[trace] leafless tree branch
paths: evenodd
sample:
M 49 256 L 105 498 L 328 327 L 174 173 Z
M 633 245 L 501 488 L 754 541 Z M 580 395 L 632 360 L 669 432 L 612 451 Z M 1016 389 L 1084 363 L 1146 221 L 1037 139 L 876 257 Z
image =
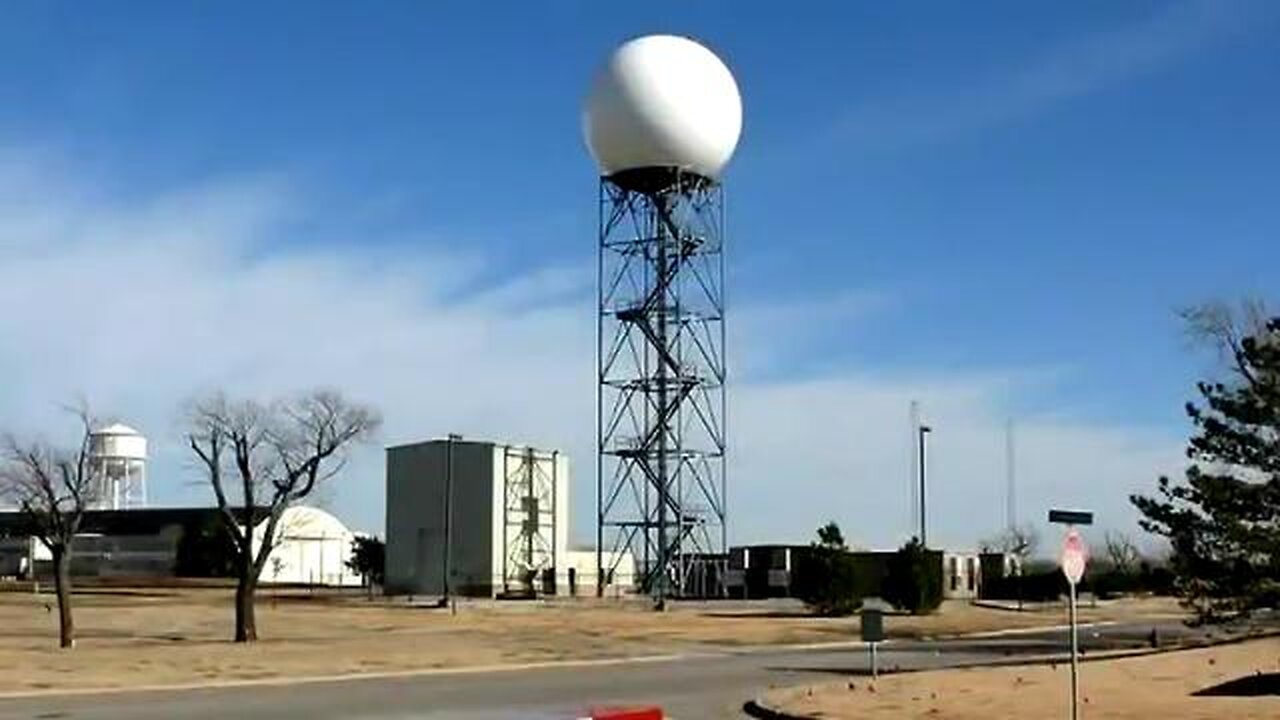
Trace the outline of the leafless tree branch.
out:
M 276 543 L 279 525 L 288 508 L 311 495 L 317 487 L 335 477 L 344 465 L 344 453 L 351 444 L 368 439 L 380 424 L 373 409 L 350 403 L 334 391 L 317 391 L 297 398 L 264 405 L 252 401 L 230 402 L 221 393 L 196 404 L 190 414 L 188 440 L 212 488 L 222 516 L 236 541 L 238 574 L 236 640 L 245 641 L 257 639 L 253 616 L 253 591 Z M 238 506 L 229 495 L 228 477 L 238 478 Z
M 1136 572 L 1142 559 L 1140 551 L 1132 538 L 1122 532 L 1109 532 L 1105 533 L 1104 545 L 1107 558 L 1113 570 L 1121 574 L 1127 575 Z
M 1220 361 L 1224 362 L 1233 372 L 1251 385 L 1256 385 L 1257 380 L 1245 358 L 1243 344 L 1244 338 L 1267 335 L 1267 323 L 1271 316 L 1265 301 L 1256 297 L 1243 299 L 1236 308 L 1223 301 L 1208 302 L 1181 309 L 1178 313 L 1184 322 L 1187 336 L 1193 344 L 1209 346 L 1218 353 Z
M 0 495 L 14 503 L 19 508 L 30 531 L 49 550 L 54 562 L 55 586 L 58 597 L 61 645 L 65 648 L 74 646 L 74 625 L 72 616 L 69 567 L 75 539 L 79 531 L 86 512 L 99 497 L 102 489 L 101 468 L 93 462 L 91 445 L 94 421 L 84 402 L 70 410 L 77 416 L 81 428 L 79 446 L 72 450 L 63 450 L 39 441 L 22 441 L 7 433 L 0 441 Z
M 1032 526 L 1015 526 L 1007 529 L 995 536 L 984 540 L 980 542 L 980 549 L 989 552 L 1003 552 L 1022 559 L 1027 558 L 1035 552 L 1039 543 L 1039 535 Z

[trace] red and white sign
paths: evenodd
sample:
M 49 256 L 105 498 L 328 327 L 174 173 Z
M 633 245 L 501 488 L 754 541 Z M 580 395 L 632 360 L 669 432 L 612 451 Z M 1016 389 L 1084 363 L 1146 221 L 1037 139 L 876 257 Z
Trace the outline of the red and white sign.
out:
M 581 720 L 663 720 L 664 716 L 662 709 L 658 707 L 645 707 L 643 708 L 629 708 L 621 709 L 617 708 L 599 709 L 593 709 L 589 718 L 585 718 Z
M 1060 561 L 1061 568 L 1068 581 L 1073 585 L 1078 584 L 1082 578 L 1088 559 L 1088 551 L 1082 538 L 1078 531 L 1072 529 L 1067 534 L 1064 540 Z

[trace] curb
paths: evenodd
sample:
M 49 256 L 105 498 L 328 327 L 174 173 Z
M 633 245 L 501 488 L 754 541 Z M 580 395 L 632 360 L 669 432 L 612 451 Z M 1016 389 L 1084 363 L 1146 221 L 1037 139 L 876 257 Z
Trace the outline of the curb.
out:
M 937 640 L 970 639 L 995 638 L 1050 632 L 1069 631 L 1071 627 L 1069 624 L 1058 624 L 1058 625 L 1008 629 L 989 631 L 982 631 L 971 633 L 941 635 L 931 638 Z M 1118 625 L 1123 624 L 1119 620 L 1109 620 L 1085 623 L 1081 623 L 1077 626 L 1080 630 Z
M 883 647 L 905 643 L 934 642 L 942 640 L 979 639 L 1063 631 L 1069 630 L 1071 625 L 1059 625 L 1035 626 L 1001 630 L 914 636 L 890 637 L 878 644 Z M 807 643 L 741 646 L 722 650 L 723 654 L 752 654 L 779 651 L 784 652 L 818 650 L 863 649 L 868 644 L 861 640 L 841 640 Z M 1080 630 L 1124 624 L 1118 620 L 1109 620 L 1078 624 Z
M 790 714 L 776 710 L 760 703 L 759 700 L 751 700 L 743 704 L 742 711 L 750 717 L 762 720 L 813 720 L 810 717 Z
M 205 682 L 185 682 L 119 686 L 56 688 L 7 691 L 0 691 L 0 700 L 16 700 L 55 697 L 211 690 L 245 687 L 266 687 L 451 675 L 477 674 L 582 667 L 603 667 L 633 663 L 648 663 L 776 652 L 852 649 L 863 648 L 866 644 L 858 639 L 826 642 L 692 649 L 686 652 L 652 655 L 485 665 L 312 675 L 299 677 L 287 676 Z M 882 645 L 891 646 L 902 643 L 948 640 L 1055 631 L 1070 626 L 1040 626 L 1000 631 L 989 631 L 928 637 L 894 638 L 885 641 Z M 1222 644 L 1264 637 L 1269 635 L 1254 635 L 1224 640 L 1214 644 Z M 1081 628 L 1105 626 L 1119 621 L 1105 621 L 1080 625 Z M 1170 647 L 1146 652 L 1156 652 L 1187 648 Z
M 1045 665 L 1070 659 L 1058 655 L 1031 656 L 935 668 L 898 670 L 888 670 L 880 673 L 884 676 L 893 675 L 903 675 L 952 670 L 978 670 L 992 668 Z M 818 720 L 812 716 L 792 714 L 764 704 L 759 697 L 743 704 L 743 710 L 748 716 L 762 720 Z M 1189 646 L 1152 649 L 1106 651 L 1079 658 L 1082 663 L 1151 655 L 1179 650 L 1196 649 L 1204 646 Z
M 0 692 L 0 701 L 44 698 L 54 696 L 58 697 L 211 690 L 248 687 L 265 687 L 435 676 L 462 675 L 580 667 L 604 667 L 621 664 L 666 662 L 701 657 L 696 653 L 627 657 L 548 661 L 508 664 L 497 664 L 442 668 L 425 668 L 378 672 L 364 672 L 296 677 L 289 676 L 205 682 L 193 682 L 115 687 L 92 687 L 27 690 Z
M 1065 622 L 1051 625 L 1041 625 L 993 630 L 985 630 L 957 633 L 945 633 L 927 636 L 923 635 L 913 638 L 893 638 L 900 640 L 925 640 L 958 639 L 989 637 L 997 637 L 1010 635 L 1043 633 L 1069 630 L 1071 626 Z M 1129 621 L 1113 620 L 1098 620 L 1100 621 L 1081 622 L 1076 626 L 1081 629 L 1092 627 L 1100 627 L 1124 624 Z
M 1106 650 L 1081 655 L 1079 659 L 1082 664 L 1094 662 L 1134 658 L 1191 650 L 1205 649 L 1279 637 L 1280 630 L 1271 630 L 1257 633 L 1237 636 L 1214 641 L 1170 645 L 1165 647 Z M 1056 654 L 1000 659 L 989 662 L 982 662 L 954 665 L 946 667 L 885 671 L 881 675 L 911 674 L 952 670 L 971 670 L 1023 666 L 1037 666 L 1069 662 L 1069 655 Z M 811 716 L 797 715 L 773 708 L 763 703 L 759 697 L 743 704 L 743 712 L 751 717 L 766 720 L 817 720 Z

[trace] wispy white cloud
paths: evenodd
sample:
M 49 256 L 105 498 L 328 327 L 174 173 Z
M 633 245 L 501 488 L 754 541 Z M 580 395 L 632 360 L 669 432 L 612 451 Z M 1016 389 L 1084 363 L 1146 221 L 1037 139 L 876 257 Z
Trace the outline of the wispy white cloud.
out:
M 741 302 L 733 301 L 729 307 L 728 341 L 734 352 L 735 375 L 749 379 L 763 378 L 780 372 L 785 373 L 801 359 L 824 354 L 832 344 L 843 344 L 862 331 L 870 320 L 892 313 L 898 306 L 899 299 L 887 291 L 845 290 L 829 295 L 771 298 L 747 295 Z M 812 369 L 825 363 L 805 363 Z
M 1201 50 L 1271 23 L 1276 14 L 1271 3 L 1192 0 L 1167 4 L 1150 17 L 1125 26 L 1096 31 L 1047 48 L 1014 67 L 1003 68 L 964 84 L 910 90 L 898 95 L 864 98 L 838 118 L 826 139 L 864 150 L 881 150 L 933 142 L 1016 121 L 1041 112 L 1061 102 L 1100 91 L 1173 67 Z
M 0 428 L 51 432 L 63 426 L 55 405 L 83 391 L 98 409 L 140 426 L 154 440 L 153 497 L 164 503 L 207 502 L 206 489 L 193 484 L 176 426 L 181 402 L 218 386 L 237 394 L 272 395 L 318 385 L 334 386 L 381 407 L 387 421 L 383 441 L 392 443 L 455 432 L 563 448 L 577 461 L 573 506 L 580 535 L 587 536 L 593 514 L 594 325 L 589 257 L 579 266 L 538 268 L 482 291 L 471 291 L 490 260 L 477 250 L 460 257 L 439 244 L 388 246 L 375 236 L 347 246 L 282 243 L 295 219 L 333 211 L 308 205 L 283 177 L 233 179 L 142 198 L 99 197 L 36 160 L 23 163 L 11 152 L 0 166 L 0 187 L 12 189 L 0 228 Z M 923 401 L 936 427 L 931 476 L 936 538 L 968 545 L 1002 522 L 1003 422 L 1011 395 L 1037 395 L 1054 381 L 1037 367 L 974 373 L 877 374 L 849 364 L 824 367 L 821 374 L 747 373 L 732 389 L 731 535 L 740 540 L 803 539 L 822 519 L 835 518 L 861 543 L 880 546 L 900 539 L 907 525 L 909 439 L 905 408 L 912 397 Z M 1024 509 L 1037 517 L 1050 502 L 1094 506 L 1109 524 L 1132 526 L 1124 495 L 1178 464 L 1179 440 L 1141 428 L 1060 418 L 1022 418 L 1020 424 Z M 822 348 L 826 327 L 849 333 L 870 313 L 892 313 L 893 300 L 874 293 L 799 298 L 776 304 L 743 288 L 733 308 L 742 319 L 729 352 L 734 367 L 774 367 Z M 378 529 L 382 516 L 382 452 L 371 447 L 358 454 L 333 499 L 336 511 L 363 528 Z M 807 324 L 817 313 L 828 322 Z

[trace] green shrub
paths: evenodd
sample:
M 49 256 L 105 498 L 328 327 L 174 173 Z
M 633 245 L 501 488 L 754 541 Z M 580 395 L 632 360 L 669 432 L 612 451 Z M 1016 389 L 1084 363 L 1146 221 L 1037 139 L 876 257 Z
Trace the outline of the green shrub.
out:
M 817 531 L 818 541 L 803 551 L 793 554 L 792 594 L 803 601 L 814 613 L 825 616 L 844 616 L 852 614 L 861 606 L 863 592 L 859 586 L 859 574 L 856 561 L 846 548 L 843 536 L 837 524 L 831 521 Z
M 852 614 L 861 606 L 862 598 L 858 586 L 858 577 L 854 557 L 846 549 L 820 546 L 815 546 L 797 555 L 793 573 L 792 588 L 793 594 L 800 599 L 816 614 L 824 616 L 846 616 Z
M 236 552 L 234 539 L 221 518 L 211 515 L 196 525 L 188 526 L 184 528 L 176 549 L 174 573 L 179 577 L 194 577 L 207 578 L 236 576 L 235 562 Z
M 375 586 L 385 584 L 385 543 L 376 537 L 368 536 L 356 536 L 353 540 L 351 560 L 346 561 L 347 568 L 360 575 L 369 583 Z
M 940 552 L 926 549 L 917 538 L 913 538 L 897 551 L 889 561 L 882 592 L 883 599 L 900 609 L 915 614 L 927 614 L 936 610 L 942 602 L 942 565 Z
M 1068 592 L 1068 588 L 1065 578 L 1060 570 L 1050 569 L 1003 577 L 995 577 L 985 580 L 981 589 L 981 597 L 985 599 L 1012 600 L 1022 600 L 1028 602 L 1046 602 L 1055 601 Z

